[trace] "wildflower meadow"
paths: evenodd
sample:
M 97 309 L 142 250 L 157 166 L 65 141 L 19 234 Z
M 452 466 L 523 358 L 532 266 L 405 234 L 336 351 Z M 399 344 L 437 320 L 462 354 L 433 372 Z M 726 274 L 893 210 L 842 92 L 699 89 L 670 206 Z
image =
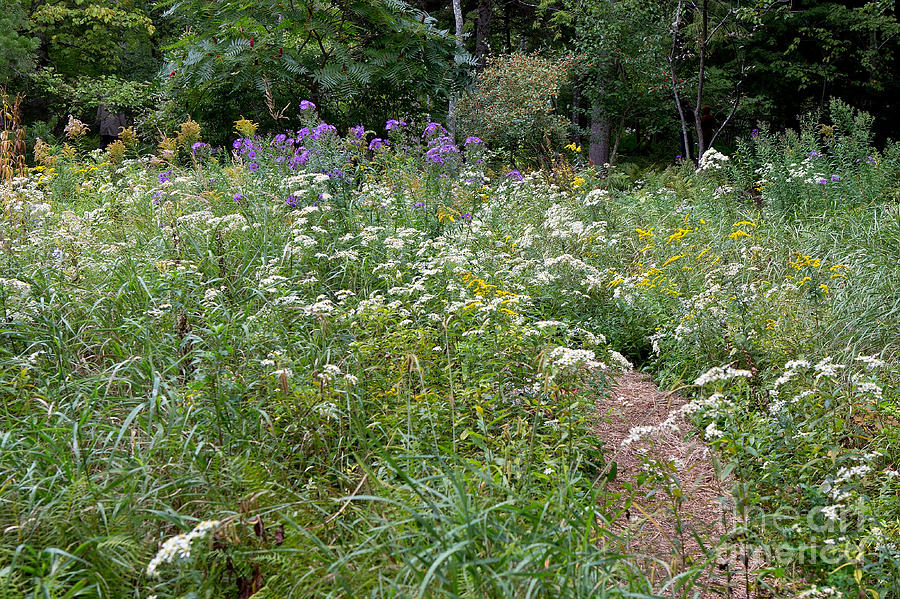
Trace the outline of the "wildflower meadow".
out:
M 474 134 L 454 139 L 445 123 L 405 118 L 338 131 L 309 99 L 296 105 L 301 127 L 267 131 L 242 117 L 224 148 L 205 144 L 203 127 L 189 120 L 148 154 L 126 137 L 102 151 L 85 148 L 83 122 L 71 120 L 65 144 L 37 146 L 37 164 L 0 186 L 0 524 L 0 597 L 714 597 L 900 597 L 900 351 L 900 144 L 873 144 L 867 115 L 835 101 L 829 129 L 749 133 L 727 154 L 711 148 L 699 162 L 646 170 L 590 165 L 574 142 L 543 169 L 516 168 Z M 649 549 L 636 552 L 622 523 L 640 517 L 635 498 L 659 480 L 674 506 L 686 493 L 684 463 L 652 459 L 653 429 L 672 426 L 676 416 L 689 422 L 678 433 L 701 442 L 733 499 L 727 530 L 686 558 L 672 538 L 658 534 Z M 622 478 L 597 405 L 632 370 L 643 370 L 686 401 L 659 425 L 635 423 L 624 442 L 647 456 L 643 476 Z

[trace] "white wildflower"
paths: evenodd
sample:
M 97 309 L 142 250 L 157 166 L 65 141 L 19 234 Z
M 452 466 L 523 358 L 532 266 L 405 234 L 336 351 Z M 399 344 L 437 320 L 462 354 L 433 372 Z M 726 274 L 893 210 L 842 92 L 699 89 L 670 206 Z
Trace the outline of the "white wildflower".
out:
M 694 381 L 694 385 L 702 386 L 708 383 L 713 382 L 727 380 L 738 377 L 749 378 L 753 376 L 752 372 L 745 370 L 740 370 L 728 366 L 724 367 L 713 367 Z
M 165 541 L 155 556 L 147 566 L 146 573 L 150 578 L 160 576 L 157 571 L 160 565 L 178 560 L 185 560 L 191 557 L 191 545 L 194 540 L 202 538 L 221 524 L 219 520 L 206 520 L 199 523 L 189 532 L 176 535 Z

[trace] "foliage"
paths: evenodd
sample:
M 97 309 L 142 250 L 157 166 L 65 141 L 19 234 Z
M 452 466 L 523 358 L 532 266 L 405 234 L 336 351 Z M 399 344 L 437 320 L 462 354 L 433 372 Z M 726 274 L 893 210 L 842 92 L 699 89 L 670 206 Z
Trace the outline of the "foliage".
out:
M 117 67 L 121 59 L 123 42 L 147 45 L 149 36 L 155 34 L 155 28 L 142 3 L 131 0 L 106 0 L 102 2 L 87 0 L 70 0 L 48 3 L 26 0 L 25 4 L 29 13 L 29 32 L 43 40 L 42 51 L 46 52 L 50 62 L 60 66 L 62 72 L 70 76 L 80 74 L 95 75 L 108 73 Z
M 31 81 L 39 88 L 49 104 L 60 113 L 68 111 L 84 118 L 95 120 L 97 106 L 105 105 L 113 112 L 124 111 L 135 113 L 147 108 L 152 100 L 152 86 L 148 83 L 123 80 L 115 76 L 103 75 L 95 77 L 83 76 L 70 80 L 51 68 L 45 68 L 30 74 Z
M 611 121 L 632 127 L 642 127 L 649 135 L 671 126 L 671 94 L 668 69 L 665 61 L 670 39 L 656 27 L 662 16 L 662 7 L 655 3 L 626 0 L 615 2 L 578 3 L 573 2 L 554 15 L 555 22 L 567 24 L 574 29 L 575 52 L 582 58 L 577 65 L 576 72 L 586 100 L 594 107 L 598 107 Z
M 168 96 L 186 104 L 190 112 L 208 122 L 222 113 L 222 100 L 231 104 L 233 114 L 253 108 L 252 117 L 274 123 L 296 116 L 291 98 L 308 94 L 331 117 L 347 122 L 388 118 L 401 109 L 433 109 L 437 100 L 447 97 L 452 80 L 454 43 L 447 31 L 440 29 L 432 17 L 400 0 L 364 0 L 343 4 L 312 0 L 287 3 L 270 0 L 212 2 L 208 0 L 181 1 L 169 0 L 167 14 L 188 26 L 184 35 L 169 47 L 164 73 L 169 80 Z
M 0 32 L 4 32 L 0 37 L 0 64 L 6 65 L 9 72 L 4 74 L 8 77 L 15 73 L 21 74 L 27 72 L 33 65 L 33 53 L 39 43 L 25 31 L 27 22 L 21 4 L 12 0 L 4 0 L 0 5 Z M 9 81 L 3 81 L 4 85 Z
M 471 136 L 478 135 L 492 147 L 513 152 L 519 151 L 525 156 L 541 155 L 561 146 L 567 129 L 567 120 L 555 112 L 555 103 L 568 78 L 572 62 L 570 58 L 556 59 L 535 54 L 515 53 L 508 56 L 493 57 L 478 75 L 475 89 L 461 98 L 456 111 L 460 133 Z

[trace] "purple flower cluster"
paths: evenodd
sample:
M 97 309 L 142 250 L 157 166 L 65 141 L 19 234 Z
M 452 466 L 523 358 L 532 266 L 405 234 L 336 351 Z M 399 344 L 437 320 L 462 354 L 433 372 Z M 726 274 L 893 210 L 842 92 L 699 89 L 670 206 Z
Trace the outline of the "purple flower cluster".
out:
M 386 122 L 385 129 L 387 131 L 398 130 L 407 125 L 406 121 L 391 119 Z
M 308 100 L 304 100 L 300 102 L 299 107 L 301 111 L 311 110 L 315 110 L 316 109 L 316 105 L 312 102 Z
M 260 166 L 259 160 L 263 157 L 274 160 L 277 164 L 287 164 L 289 169 L 294 170 L 299 166 L 308 162 L 310 158 L 310 151 L 298 143 L 304 137 L 315 139 L 336 131 L 334 127 L 324 123 L 313 130 L 305 128 L 297 132 L 296 138 L 283 134 L 276 135 L 269 144 L 268 148 L 257 139 L 242 138 L 236 139 L 232 145 L 237 155 L 241 156 L 250 161 L 248 168 L 252 171 L 257 171 Z
M 422 134 L 422 138 L 432 137 L 433 135 L 449 136 L 449 132 L 438 122 L 429 122 L 426 126 Z
M 196 155 L 198 151 L 209 149 L 210 145 L 206 143 L 197 141 L 191 147 L 191 151 L 192 155 Z
M 386 144 L 385 140 L 377 137 L 372 139 L 368 146 L 369 150 L 375 151 L 379 149 Z
M 356 139 L 360 139 L 364 137 L 365 133 L 365 129 L 362 125 L 358 125 L 350 128 L 350 132 Z
M 510 172 L 506 174 L 506 178 L 509 179 L 520 181 L 524 179 L 523 175 L 522 174 L 519 170 L 511 170 Z
M 470 136 L 466 138 L 464 145 L 469 146 L 467 145 L 474 144 L 483 144 L 483 142 L 479 137 L 475 136 Z
M 443 165 L 459 157 L 460 151 L 449 136 L 441 136 L 433 139 L 428 143 L 429 147 L 426 153 L 426 161 L 433 164 Z
M 170 175 L 172 174 L 172 170 L 170 169 L 159 173 L 158 178 L 160 184 L 165 183 L 170 181 Z
M 822 153 L 815 150 L 808 153 L 807 153 L 806 157 L 809 159 L 813 159 L 818 158 L 823 156 L 823 154 Z
M 288 196 L 288 197 L 285 201 L 286 205 L 292 208 L 295 208 L 298 204 L 298 198 L 292 194 Z
M 304 147 L 300 145 L 292 158 L 289 167 L 292 171 L 298 166 L 307 163 L 310 157 L 310 152 Z
M 319 140 L 325 137 L 330 134 L 337 135 L 337 131 L 336 127 L 324 122 L 323 122 L 311 130 L 310 136 L 312 140 Z

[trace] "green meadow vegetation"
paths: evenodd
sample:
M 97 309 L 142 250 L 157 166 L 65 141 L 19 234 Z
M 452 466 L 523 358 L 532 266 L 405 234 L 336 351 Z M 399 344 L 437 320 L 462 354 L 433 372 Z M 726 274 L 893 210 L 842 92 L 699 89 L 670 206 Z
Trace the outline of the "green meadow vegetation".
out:
M 737 584 L 760 597 L 900 597 L 900 486 L 898 464 L 900 285 L 900 145 L 874 146 L 869 116 L 835 100 L 825 126 L 809 120 L 798 133 L 749 132 L 728 155 L 710 149 L 701 160 L 658 169 L 588 165 L 575 143 L 540 171 L 512 170 L 474 134 L 458 146 L 439 122 L 389 120 L 385 129 L 340 131 L 320 120 L 313 102 L 301 103 L 302 129 L 264 135 L 248 118 L 238 121 L 231 149 L 204 144 L 200 125 L 189 120 L 152 155 L 139 153 L 127 135 L 104 151 L 88 150 L 83 123 L 70 119 L 64 144 L 38 144 L 38 164 L 0 189 L 0 597 L 676 597 L 716 596 L 700 577 L 727 550 L 764 555 L 762 567 Z M 642 486 L 663 478 L 678 501 L 680 469 L 648 465 L 646 477 L 621 482 L 593 408 L 624 369 L 641 368 L 691 400 L 685 408 L 723 476 L 732 477 L 741 525 L 671 577 L 648 576 L 647 557 L 626 552 L 619 522 Z M 630 443 L 650 432 L 634 429 Z

